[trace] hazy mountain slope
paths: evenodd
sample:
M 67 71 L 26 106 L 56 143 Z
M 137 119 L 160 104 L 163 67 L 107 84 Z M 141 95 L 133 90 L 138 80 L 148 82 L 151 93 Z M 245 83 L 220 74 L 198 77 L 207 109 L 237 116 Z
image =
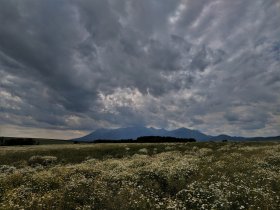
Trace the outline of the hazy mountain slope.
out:
M 214 136 L 207 135 L 199 131 L 186 128 L 181 128 L 169 131 L 165 129 L 159 129 L 143 127 L 125 127 L 127 128 L 109 129 L 99 129 L 85 136 L 78 138 L 72 140 L 77 141 L 91 141 L 103 139 L 104 140 L 109 140 L 132 139 L 136 139 L 142 136 L 162 136 L 180 138 L 193 138 L 199 141 L 220 141 L 224 140 L 233 141 L 271 141 L 280 140 L 280 137 L 254 137 L 250 138 L 240 137 L 231 136 L 223 134 L 222 135 Z
M 144 136 L 167 136 L 179 138 L 193 138 L 201 141 L 208 140 L 212 137 L 204 134 L 198 131 L 185 128 L 181 128 L 174 130 L 169 131 L 164 129 L 160 129 L 141 127 L 126 127 L 128 128 L 108 129 L 99 129 L 83 137 L 75 139 L 75 140 L 80 141 L 93 141 L 99 139 L 108 139 L 112 140 L 125 139 L 136 139 L 137 137 Z
M 208 140 L 213 136 L 209 136 L 199 131 L 195 130 L 193 130 L 185 128 L 181 128 L 171 131 L 168 132 L 169 136 L 179 138 L 193 138 L 197 140 L 202 141 Z

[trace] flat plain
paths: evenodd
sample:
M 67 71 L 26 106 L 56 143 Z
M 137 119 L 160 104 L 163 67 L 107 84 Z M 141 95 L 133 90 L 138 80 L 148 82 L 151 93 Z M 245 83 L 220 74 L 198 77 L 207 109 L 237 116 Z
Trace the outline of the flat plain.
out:
M 98 144 L 67 144 L 0 147 L 0 209 L 123 209 L 249 209 L 279 209 L 280 205 L 280 141 L 272 142 L 228 142 L 180 143 Z

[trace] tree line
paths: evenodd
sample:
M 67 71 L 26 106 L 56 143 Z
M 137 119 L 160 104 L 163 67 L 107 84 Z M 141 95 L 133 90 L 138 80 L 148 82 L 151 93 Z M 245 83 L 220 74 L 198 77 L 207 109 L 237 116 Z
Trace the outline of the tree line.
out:
M 36 145 L 38 144 L 37 141 L 31 138 L 24 138 L 8 137 L 0 137 L 0 146 L 8 146 L 25 145 Z
M 143 137 L 139 137 L 136 139 L 124 139 L 116 140 L 104 139 L 100 139 L 92 141 L 86 142 L 89 143 L 173 143 L 179 143 L 192 142 L 196 142 L 196 140 L 192 138 L 180 138 L 172 137 L 154 136 L 141 136 Z M 73 142 L 75 143 L 79 143 L 81 142 L 75 141 Z

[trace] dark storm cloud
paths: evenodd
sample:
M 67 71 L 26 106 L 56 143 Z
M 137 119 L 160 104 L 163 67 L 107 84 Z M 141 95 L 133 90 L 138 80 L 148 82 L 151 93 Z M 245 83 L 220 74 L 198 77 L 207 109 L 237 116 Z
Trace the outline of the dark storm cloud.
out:
M 152 0 L 84 0 L 80 1 L 52 0 L 11 0 L 0 2 L 0 100 L 1 106 L 0 119 L 2 125 L 11 125 L 58 129 L 90 130 L 99 127 L 142 125 L 162 127 L 192 127 L 213 134 L 220 132 L 238 135 L 266 135 L 279 134 L 280 74 L 279 70 L 280 4 L 277 0 L 249 1 L 239 1 L 220 0 L 212 1 L 166 0 L 162 1 Z
M 76 44 L 76 40 L 78 37 L 78 30 L 71 26 L 74 19 L 71 9 L 64 1 L 27 1 L 23 2 L 17 1 L 8 1 L 0 3 L 5 6 L 0 9 L 6 11 L 1 14 L 7 14 L 7 18 L 2 18 L 0 37 L 1 42 L 0 44 L 2 55 L 20 64 L 22 68 L 16 70 L 12 69 L 10 72 L 16 71 L 15 75 L 27 78 L 31 80 L 37 80 L 48 88 L 56 90 L 62 103 L 65 102 L 65 107 L 75 109 L 67 100 L 74 100 L 81 92 L 79 86 L 74 82 L 75 71 L 72 66 L 72 51 Z M 85 104 L 76 102 L 82 106 Z M 79 101 L 84 101 L 82 97 Z

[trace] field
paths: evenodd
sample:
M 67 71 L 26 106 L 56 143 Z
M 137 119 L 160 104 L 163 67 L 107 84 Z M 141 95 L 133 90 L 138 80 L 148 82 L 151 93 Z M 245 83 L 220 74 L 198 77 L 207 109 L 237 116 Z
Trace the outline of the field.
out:
M 123 210 L 130 209 L 231 209 L 262 209 L 266 210 L 279 209 L 280 205 L 280 142 L 246 142 L 240 143 L 228 142 L 222 143 L 208 142 L 204 143 L 124 144 L 70 144 L 0 147 L 0 209 L 49 209 L 119 209 Z

